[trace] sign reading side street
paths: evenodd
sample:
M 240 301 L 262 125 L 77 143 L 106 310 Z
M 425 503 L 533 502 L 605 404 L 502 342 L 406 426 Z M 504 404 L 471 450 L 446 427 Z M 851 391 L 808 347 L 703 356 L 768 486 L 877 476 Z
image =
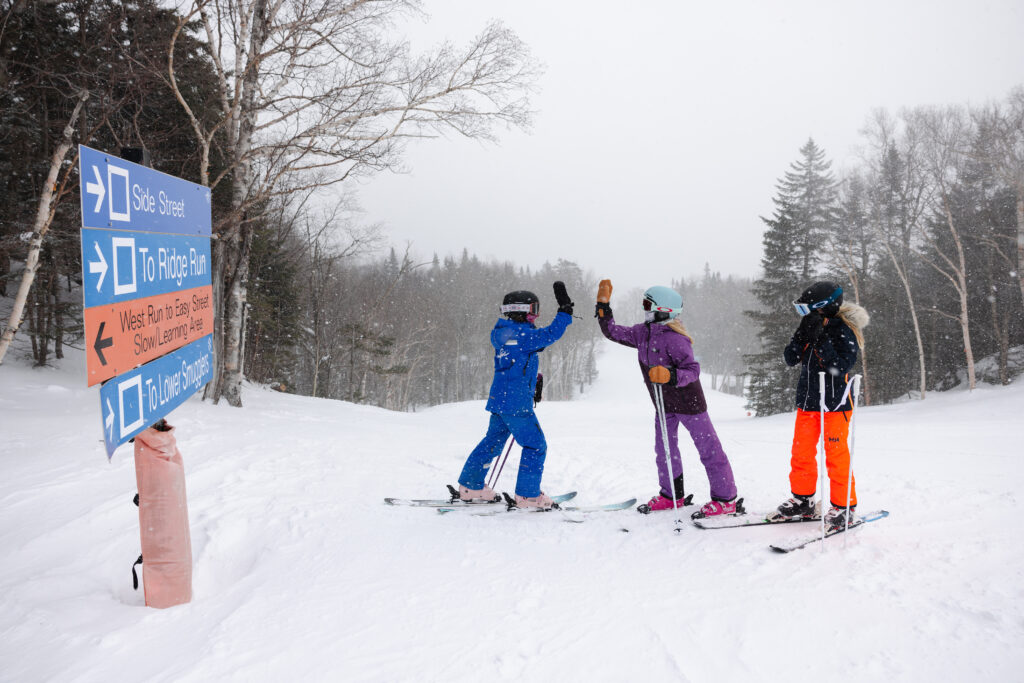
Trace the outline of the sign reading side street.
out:
M 80 146 L 80 186 L 83 227 L 143 231 L 188 235 L 210 235 L 212 227 L 211 212 L 211 196 L 209 188 L 135 164 L 84 146 Z
M 92 229 L 85 228 L 81 232 L 82 256 L 84 275 L 83 287 L 85 308 L 113 303 L 207 285 L 211 282 L 211 263 L 210 240 L 205 237 L 169 235 L 144 232 L 130 232 Z
M 186 346 L 104 384 L 100 390 L 102 420 L 107 454 L 111 456 L 116 448 L 169 413 L 212 378 L 212 335 L 207 335 Z
M 88 381 L 89 386 L 99 383 L 172 351 L 213 332 L 213 316 L 212 285 L 84 309 Z

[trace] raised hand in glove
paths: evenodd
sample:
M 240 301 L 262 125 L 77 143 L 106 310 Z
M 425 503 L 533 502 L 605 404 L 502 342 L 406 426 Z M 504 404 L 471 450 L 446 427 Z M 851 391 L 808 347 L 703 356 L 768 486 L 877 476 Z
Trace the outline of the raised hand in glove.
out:
M 571 316 L 573 313 L 573 308 L 574 304 L 567 293 L 565 285 L 562 281 L 556 281 L 553 285 L 554 294 L 558 305 L 558 312 L 565 313 Z
M 538 373 L 534 396 L 533 399 L 535 404 L 539 403 L 542 399 L 543 379 L 543 375 L 540 373 Z
M 605 279 L 600 281 L 596 300 L 597 302 L 595 309 L 595 317 L 602 318 L 612 318 L 612 310 L 609 303 L 612 292 L 612 284 L 610 280 Z
M 675 367 L 659 366 L 650 367 L 648 374 L 651 382 L 659 384 L 668 384 L 671 386 L 675 386 L 677 382 L 677 372 Z
M 802 318 L 793 338 L 799 347 L 803 347 L 809 344 L 813 344 L 819 337 L 823 331 L 824 327 L 824 319 L 821 314 L 816 311 L 812 311 Z

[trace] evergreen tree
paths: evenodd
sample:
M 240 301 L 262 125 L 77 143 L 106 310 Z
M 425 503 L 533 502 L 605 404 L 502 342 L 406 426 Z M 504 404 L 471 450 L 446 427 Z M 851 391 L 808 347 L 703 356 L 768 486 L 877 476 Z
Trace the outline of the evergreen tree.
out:
M 797 322 L 792 312 L 792 302 L 803 288 L 816 278 L 827 250 L 827 239 L 838 227 L 838 204 L 836 187 L 823 151 L 810 139 L 800 150 L 801 158 L 791 166 L 777 185 L 777 194 L 773 201 L 776 207 L 772 219 L 762 218 L 767 227 L 763 240 L 762 276 L 754 282 L 754 294 L 761 306 L 760 310 L 747 312 L 757 324 L 762 351 L 747 356 L 750 377 L 747 389 L 747 407 L 760 415 L 771 415 L 792 409 L 792 390 L 797 370 L 785 367 L 781 353 L 790 339 Z
M 791 247 L 798 258 L 798 274 L 801 281 L 808 281 L 818 272 L 825 256 L 824 245 L 839 223 L 837 184 L 830 171 L 831 163 L 825 159 L 825 152 L 810 138 L 800 150 L 800 159 L 792 164 L 777 186 L 779 194 L 776 202 L 785 203 L 796 230 L 796 235 Z

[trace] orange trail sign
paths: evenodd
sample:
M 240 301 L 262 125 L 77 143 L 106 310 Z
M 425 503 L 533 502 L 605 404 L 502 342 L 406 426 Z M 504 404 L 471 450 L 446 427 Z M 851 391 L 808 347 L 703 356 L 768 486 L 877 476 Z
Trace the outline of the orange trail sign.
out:
M 86 336 L 88 385 L 95 385 L 164 355 L 213 332 L 213 312 L 212 285 L 199 287 L 84 309 Z

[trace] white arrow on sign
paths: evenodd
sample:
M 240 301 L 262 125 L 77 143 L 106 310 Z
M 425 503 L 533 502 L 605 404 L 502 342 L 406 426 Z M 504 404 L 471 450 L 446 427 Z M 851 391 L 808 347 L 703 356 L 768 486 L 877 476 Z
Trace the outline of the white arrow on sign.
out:
M 108 441 L 113 441 L 114 413 L 109 398 L 106 400 L 107 410 L 107 415 L 105 419 L 105 425 L 109 435 Z
M 89 194 L 96 194 L 97 198 L 93 213 L 97 213 L 100 211 L 106 191 L 102 181 L 101 175 L 98 169 L 95 165 L 92 165 L 96 182 L 86 182 L 86 192 Z
M 101 291 L 101 286 L 108 268 L 107 263 L 97 242 L 94 241 L 94 246 L 97 254 L 100 260 L 99 262 L 93 261 L 89 261 L 89 269 L 91 274 L 99 273 L 99 278 L 96 285 L 97 292 Z

